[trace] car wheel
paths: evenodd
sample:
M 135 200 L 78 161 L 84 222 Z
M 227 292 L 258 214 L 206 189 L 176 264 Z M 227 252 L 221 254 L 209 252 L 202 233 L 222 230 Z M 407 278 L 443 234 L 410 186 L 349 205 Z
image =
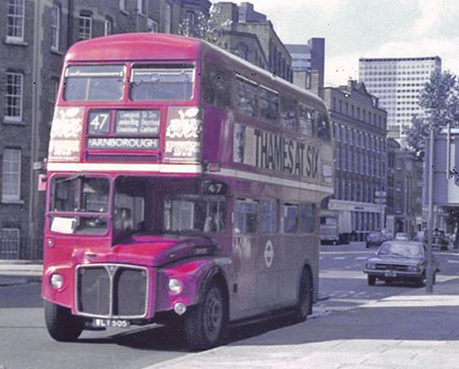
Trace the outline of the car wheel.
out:
M 204 350 L 216 346 L 223 337 L 226 331 L 228 318 L 228 313 L 227 302 L 221 287 L 216 283 L 211 283 L 205 288 L 203 300 L 196 306 L 191 309 L 184 317 L 184 330 L 185 336 L 188 346 L 191 350 Z
M 301 277 L 299 291 L 298 304 L 295 310 L 295 322 L 304 322 L 307 318 L 307 317 L 311 310 L 313 297 L 313 288 L 312 279 L 310 274 L 308 270 L 304 267 Z
M 368 285 L 373 286 L 374 286 L 376 281 L 376 277 L 371 275 L 368 275 L 367 278 Z
M 425 287 L 426 283 L 426 279 L 425 272 L 417 281 L 417 286 L 420 287 Z
M 84 328 L 84 320 L 76 316 L 72 315 L 70 309 L 58 305 L 45 300 L 45 320 L 47 329 L 51 337 L 56 341 L 63 342 L 75 341 L 81 334 Z

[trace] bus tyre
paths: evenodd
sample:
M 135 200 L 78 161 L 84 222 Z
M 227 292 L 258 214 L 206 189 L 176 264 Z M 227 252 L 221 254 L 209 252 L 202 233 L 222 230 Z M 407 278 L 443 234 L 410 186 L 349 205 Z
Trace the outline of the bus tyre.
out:
M 304 267 L 301 277 L 300 281 L 299 294 L 298 304 L 296 308 L 295 317 L 295 322 L 304 322 L 307 318 L 308 314 L 311 312 L 313 295 L 313 290 L 312 279 L 309 271 Z
M 374 286 L 376 281 L 376 277 L 371 275 L 368 275 L 367 277 L 367 281 L 369 286 Z
M 62 342 L 75 341 L 80 335 L 84 328 L 84 320 L 73 315 L 71 313 L 70 309 L 57 305 L 45 300 L 45 320 L 48 331 L 51 337 L 57 341 Z
M 204 350 L 216 346 L 224 336 L 226 332 L 228 321 L 228 306 L 222 290 L 219 285 L 213 282 L 207 285 L 205 288 L 202 301 L 185 315 L 183 325 L 185 336 L 189 349 L 194 350 Z

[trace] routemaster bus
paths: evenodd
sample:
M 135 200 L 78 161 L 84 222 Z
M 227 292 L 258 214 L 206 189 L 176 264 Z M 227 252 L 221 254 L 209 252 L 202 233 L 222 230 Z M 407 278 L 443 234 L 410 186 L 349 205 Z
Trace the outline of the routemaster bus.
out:
M 205 349 L 218 344 L 230 323 L 273 312 L 290 310 L 297 321 L 304 321 L 311 310 L 318 291 L 319 230 L 319 203 L 333 192 L 332 141 L 326 107 L 319 98 L 202 40 L 162 34 L 124 34 L 93 39 L 77 43 L 66 54 L 52 126 L 47 164 L 47 203 L 45 229 L 43 293 L 47 330 L 56 341 L 75 341 L 86 327 L 123 327 L 156 323 L 180 324 L 190 349 Z

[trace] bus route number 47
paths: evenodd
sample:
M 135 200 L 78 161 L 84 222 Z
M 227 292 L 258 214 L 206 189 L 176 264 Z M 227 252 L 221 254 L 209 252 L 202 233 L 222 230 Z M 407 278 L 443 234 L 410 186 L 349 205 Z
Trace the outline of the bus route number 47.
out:
M 226 194 L 228 189 L 226 184 L 225 183 L 212 181 L 213 182 L 204 182 L 203 189 L 203 193 L 209 195 L 222 195 Z

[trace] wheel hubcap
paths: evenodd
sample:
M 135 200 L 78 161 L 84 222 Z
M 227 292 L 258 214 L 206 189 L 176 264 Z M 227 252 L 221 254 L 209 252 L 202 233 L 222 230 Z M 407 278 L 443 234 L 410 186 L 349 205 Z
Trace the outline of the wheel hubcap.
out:
M 212 291 L 207 300 L 206 308 L 205 313 L 205 328 L 207 336 L 212 339 L 216 339 L 220 332 L 223 316 L 223 309 L 221 299 L 218 293 Z

